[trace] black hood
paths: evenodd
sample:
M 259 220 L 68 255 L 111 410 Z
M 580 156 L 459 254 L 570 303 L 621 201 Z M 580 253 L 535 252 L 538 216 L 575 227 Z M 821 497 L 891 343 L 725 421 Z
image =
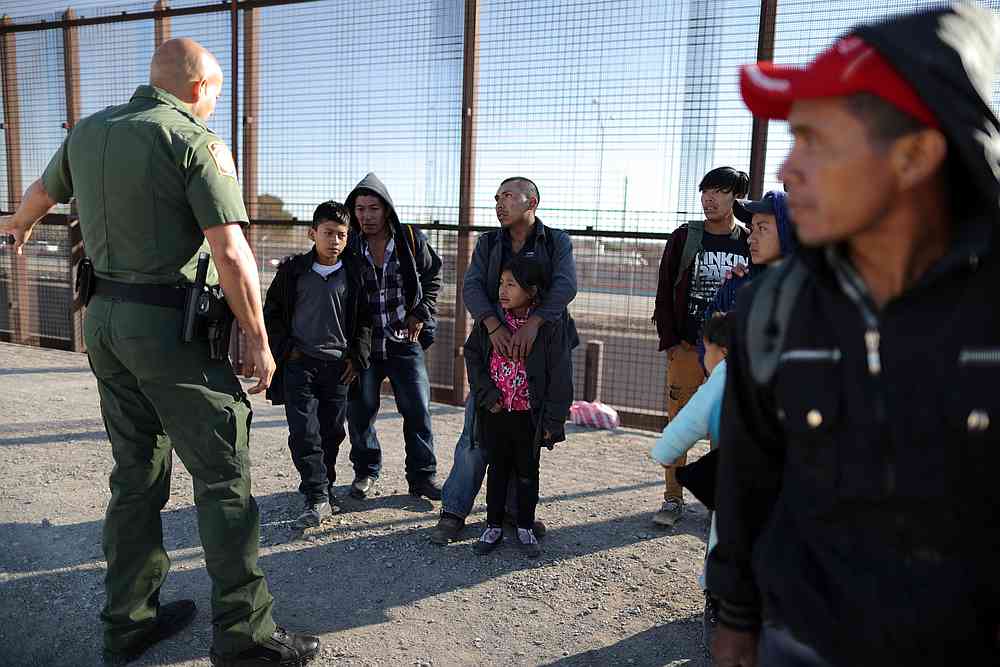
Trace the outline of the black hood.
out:
M 949 167 L 955 189 L 958 219 L 987 209 L 994 213 L 1000 208 L 1000 125 L 989 104 L 997 65 L 1000 60 L 1000 20 L 993 12 L 970 2 L 892 18 L 880 23 L 856 27 L 851 32 L 876 49 L 914 89 L 937 119 L 949 143 Z
M 395 234 L 400 222 L 392 199 L 384 183 L 379 179 L 375 173 L 371 172 L 364 177 L 350 193 L 344 203 L 350 212 L 351 220 L 351 229 L 360 234 L 361 230 L 354 209 L 355 200 L 361 195 L 374 195 L 380 198 L 388 210 L 387 221 L 391 235 Z

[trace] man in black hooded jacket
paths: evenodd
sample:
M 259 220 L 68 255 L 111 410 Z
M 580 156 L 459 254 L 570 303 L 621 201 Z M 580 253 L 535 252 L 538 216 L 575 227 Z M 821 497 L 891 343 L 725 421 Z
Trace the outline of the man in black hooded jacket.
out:
M 708 587 L 721 598 L 714 654 L 717 666 L 782 666 L 997 665 L 1000 597 L 996 560 L 1000 545 L 1000 489 L 994 477 L 1000 463 L 1000 393 L 994 388 L 1000 364 L 1000 309 L 996 305 L 1000 273 L 997 226 L 1000 197 L 1000 124 L 988 104 L 1000 37 L 996 16 L 972 3 L 966 3 L 855 29 L 804 69 L 761 63 L 742 69 L 742 97 L 757 117 L 787 118 L 795 143 L 779 174 L 789 186 L 790 209 L 802 246 L 795 258 L 763 275 L 737 298 L 738 332 L 729 356 L 717 497 L 719 542 L 708 560 Z
M 423 351 L 433 343 L 436 326 L 436 304 L 441 285 L 441 261 L 422 231 L 401 223 L 387 188 L 374 173 L 369 173 L 348 196 L 345 203 L 351 214 L 350 245 L 362 259 L 363 276 L 373 322 L 370 366 L 359 373 L 359 395 L 348 404 L 348 419 L 352 462 L 355 466 L 355 478 L 350 492 L 353 497 L 364 498 L 370 493 L 381 469 L 381 449 L 374 424 L 380 404 L 380 388 L 384 379 L 389 379 L 399 412 L 402 416 L 407 479 L 410 493 L 436 500 L 441 499 L 441 486 L 435 481 L 436 465 L 429 407 L 430 387 Z

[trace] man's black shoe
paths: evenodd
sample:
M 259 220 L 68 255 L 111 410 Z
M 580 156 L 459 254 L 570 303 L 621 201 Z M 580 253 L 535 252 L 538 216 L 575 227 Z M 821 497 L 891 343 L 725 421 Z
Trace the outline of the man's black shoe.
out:
M 213 648 L 210 653 L 211 663 L 217 667 L 298 667 L 306 664 L 318 655 L 320 642 L 318 637 L 288 632 L 279 626 L 269 638 L 245 651 L 232 655 L 217 654 Z
M 419 497 L 422 496 L 432 500 L 440 500 L 442 496 L 442 488 L 433 477 L 429 477 L 423 479 L 410 482 L 409 487 L 409 491 L 410 495 Z
M 132 646 L 121 652 L 112 652 L 105 650 L 103 656 L 105 665 L 112 666 L 124 665 L 137 659 L 147 650 L 155 644 L 176 634 L 188 626 L 194 618 L 197 610 L 195 604 L 192 600 L 180 600 L 164 605 L 160 605 L 154 627 L 145 635 L 134 642 Z

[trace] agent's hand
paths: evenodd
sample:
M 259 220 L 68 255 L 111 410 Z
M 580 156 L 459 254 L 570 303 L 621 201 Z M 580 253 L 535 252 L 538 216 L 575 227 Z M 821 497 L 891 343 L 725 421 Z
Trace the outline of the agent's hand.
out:
M 490 340 L 494 348 L 503 356 L 510 359 L 513 358 L 512 346 L 513 336 L 506 326 L 498 322 L 495 329 L 492 328 L 488 329 L 494 332 L 490 336 Z
M 247 352 L 249 357 L 244 377 L 254 377 L 258 379 L 258 383 L 247 392 L 251 394 L 261 393 L 269 387 L 276 369 L 276 365 L 268 345 L 264 344 L 253 344 L 248 342 Z
M 716 667 L 756 667 L 758 633 L 733 630 L 720 624 L 717 629 L 712 644 L 712 654 Z
M 405 323 L 404 321 L 408 334 L 408 339 L 412 342 L 417 342 L 420 333 L 424 325 L 419 319 L 412 315 L 406 316 Z
M 0 237 L 4 237 L 4 242 L 12 242 L 15 252 L 21 256 L 24 244 L 28 241 L 33 231 L 30 227 L 25 229 L 16 224 L 13 214 L 7 216 L 0 216 Z
M 495 414 L 500 412 L 503 408 L 502 402 L 498 400 L 489 410 L 490 412 Z
M 510 358 L 520 361 L 524 361 L 528 356 L 538 335 L 539 325 L 534 319 L 530 319 L 514 333 L 511 340 L 511 354 Z
M 358 374 L 354 367 L 353 361 L 348 358 L 345 362 L 345 368 L 340 378 L 341 383 L 345 385 L 350 385 L 354 380 Z

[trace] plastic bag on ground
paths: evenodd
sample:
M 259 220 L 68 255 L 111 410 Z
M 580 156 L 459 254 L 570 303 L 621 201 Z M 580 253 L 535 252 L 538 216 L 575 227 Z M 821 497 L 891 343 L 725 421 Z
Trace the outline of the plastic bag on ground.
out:
M 575 424 L 599 429 L 612 430 L 620 425 L 619 415 L 615 409 L 601 402 L 574 401 L 570 408 L 570 420 Z

